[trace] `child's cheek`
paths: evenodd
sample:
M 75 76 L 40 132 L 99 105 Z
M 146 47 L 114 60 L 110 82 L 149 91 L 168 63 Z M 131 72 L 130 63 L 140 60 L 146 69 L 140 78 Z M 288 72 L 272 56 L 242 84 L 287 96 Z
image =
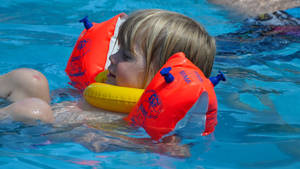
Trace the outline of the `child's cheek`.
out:
M 131 71 L 130 66 L 129 68 L 128 64 L 124 63 L 119 63 L 117 67 L 116 78 L 117 84 L 120 86 L 127 86 L 131 84 L 129 84 L 130 78 L 131 76 L 135 76 L 130 73 Z

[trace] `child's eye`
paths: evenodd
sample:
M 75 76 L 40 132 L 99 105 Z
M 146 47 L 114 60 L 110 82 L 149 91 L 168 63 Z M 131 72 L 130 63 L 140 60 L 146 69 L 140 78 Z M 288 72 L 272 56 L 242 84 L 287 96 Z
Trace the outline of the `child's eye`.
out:
M 123 52 L 123 57 L 124 61 L 128 61 L 132 59 L 134 57 L 132 57 L 130 52 L 124 51 Z

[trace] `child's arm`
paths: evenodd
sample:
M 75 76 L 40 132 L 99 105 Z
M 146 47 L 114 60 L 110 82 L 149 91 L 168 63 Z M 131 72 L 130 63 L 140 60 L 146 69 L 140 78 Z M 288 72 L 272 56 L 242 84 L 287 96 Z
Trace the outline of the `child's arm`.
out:
M 37 120 L 39 120 L 43 122 L 50 123 L 54 122 L 54 118 L 50 105 L 43 100 L 36 98 L 27 98 L 20 101 L 15 102 L 4 108 L 0 109 L 0 113 L 3 118 L 11 117 L 13 120 L 20 121 L 27 123 L 33 123 Z M 5 116 L 2 115 L 7 115 Z

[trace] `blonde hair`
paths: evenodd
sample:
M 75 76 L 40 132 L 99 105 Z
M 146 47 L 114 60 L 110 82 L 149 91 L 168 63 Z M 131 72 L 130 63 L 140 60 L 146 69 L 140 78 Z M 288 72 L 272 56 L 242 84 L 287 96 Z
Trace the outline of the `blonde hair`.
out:
M 121 25 L 118 37 L 119 43 L 123 48 L 130 50 L 130 52 L 137 55 L 136 46 L 141 50 L 143 56 L 145 56 L 146 64 L 146 72 L 145 76 L 146 78 L 144 84 L 149 80 L 151 80 L 157 71 L 165 64 L 169 57 L 178 52 L 184 52 L 187 58 L 202 70 L 206 77 L 209 77 L 213 64 L 216 50 L 214 38 L 208 35 L 208 34 L 205 30 L 199 23 L 188 17 L 174 12 L 162 10 L 153 9 L 151 10 L 143 10 L 135 12 L 129 16 L 125 22 Z

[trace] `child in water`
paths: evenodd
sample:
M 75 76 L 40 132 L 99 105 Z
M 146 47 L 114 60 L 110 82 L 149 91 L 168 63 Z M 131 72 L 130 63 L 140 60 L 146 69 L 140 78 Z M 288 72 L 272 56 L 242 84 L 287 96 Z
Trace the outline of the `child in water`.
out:
M 111 65 L 108 67 L 109 73 L 107 83 L 128 87 L 145 89 L 159 69 L 165 64 L 169 57 L 178 52 L 183 52 L 189 60 L 191 60 L 196 66 L 200 68 L 206 77 L 210 77 L 216 51 L 215 40 L 205 30 L 199 23 L 188 17 L 177 13 L 163 10 L 141 10 L 129 15 L 125 22 L 121 25 L 118 36 L 118 43 L 120 47 L 118 52 L 110 56 Z M 37 71 L 30 69 L 18 69 L 5 74 L 0 77 L 0 96 L 14 102 L 10 105 L 0 110 L 4 114 L 9 114 L 16 120 L 26 121 L 27 120 L 37 119 L 42 121 L 51 123 L 61 121 L 72 123 L 72 118 L 66 118 L 66 120 L 61 120 L 61 113 L 57 113 L 57 109 L 51 109 L 49 105 L 50 100 L 48 82 L 44 75 Z M 89 113 L 85 114 L 76 114 L 86 119 L 94 113 Z M 83 112 L 85 108 L 92 109 L 91 107 L 84 105 Z

